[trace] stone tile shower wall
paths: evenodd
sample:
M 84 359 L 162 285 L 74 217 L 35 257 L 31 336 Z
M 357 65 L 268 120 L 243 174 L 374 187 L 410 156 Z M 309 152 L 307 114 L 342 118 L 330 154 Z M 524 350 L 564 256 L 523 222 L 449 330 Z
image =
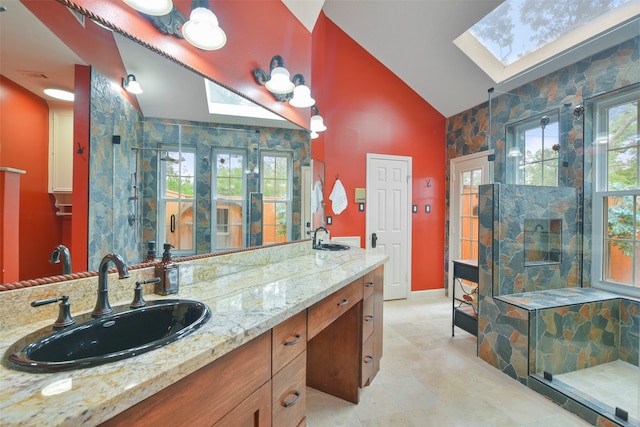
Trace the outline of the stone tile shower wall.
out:
M 493 184 L 492 206 L 483 206 L 483 209 L 492 209 L 493 251 L 492 255 L 493 277 L 493 296 L 535 291 L 579 286 L 580 258 L 580 245 L 577 237 L 579 233 L 578 227 L 579 215 L 577 190 L 570 187 L 546 187 L 500 184 Z M 541 220 L 552 219 L 560 219 L 562 223 L 561 238 L 561 261 L 557 263 L 547 263 L 525 266 L 526 249 L 524 239 L 524 224 L 527 219 Z
M 590 123 L 573 117 L 571 113 L 574 106 L 589 98 L 640 82 L 640 36 L 591 56 L 513 90 L 506 95 L 494 94 L 492 102 L 491 134 L 503 136 L 489 144 L 488 137 L 489 128 L 488 101 L 447 119 L 447 187 L 445 193 L 449 210 L 450 160 L 457 157 L 494 149 L 496 161 L 490 163 L 494 176 L 494 182 L 506 183 L 504 127 L 507 123 L 517 121 L 547 111 L 557 109 L 560 113 L 560 126 L 562 150 L 561 164 L 566 161 L 567 166 L 560 166 L 560 185 L 578 188 L 579 197 L 585 196 L 586 218 L 590 207 L 591 176 L 589 168 L 585 174 L 583 128 L 590 129 Z M 587 286 L 590 282 L 589 267 L 590 228 L 585 223 L 584 256 L 585 275 L 582 280 Z M 448 257 L 448 222 L 445 227 L 445 256 Z M 448 279 L 445 274 L 445 288 Z
M 138 245 L 139 236 L 136 232 L 135 224 L 129 223 L 129 215 L 134 213 L 134 202 L 129 198 L 133 196 L 132 189 L 132 172 L 134 167 L 131 147 L 140 145 L 142 140 L 141 115 L 126 99 L 113 89 L 109 81 L 92 68 L 91 79 L 90 134 L 88 237 L 88 270 L 97 270 L 103 255 L 113 252 L 121 254 L 127 263 L 136 263 L 142 260 Z M 113 136 L 119 136 L 119 143 L 114 143 Z
M 579 268 L 579 246 L 574 239 L 578 235 L 577 226 L 578 204 L 576 189 L 564 187 L 541 187 L 498 184 L 480 185 L 479 210 L 479 278 L 478 356 L 520 382 L 526 385 L 529 372 L 529 316 L 528 311 L 495 299 L 501 295 L 578 286 Z M 562 219 L 562 262 L 531 266 L 524 267 L 524 219 Z

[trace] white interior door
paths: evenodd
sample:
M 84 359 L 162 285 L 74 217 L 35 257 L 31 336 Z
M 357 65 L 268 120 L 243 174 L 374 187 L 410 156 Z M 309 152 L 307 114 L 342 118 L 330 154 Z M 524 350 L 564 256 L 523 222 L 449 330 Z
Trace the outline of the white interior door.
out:
M 478 199 L 479 185 L 489 183 L 487 151 L 457 158 L 451 160 L 450 169 L 451 182 L 450 187 L 449 257 L 448 295 L 452 295 L 453 275 L 453 268 L 452 259 L 467 260 L 478 260 Z
M 384 265 L 384 300 L 407 298 L 410 290 L 411 276 L 411 210 L 410 206 L 411 196 L 411 183 L 412 159 L 408 157 L 372 154 L 367 154 L 367 177 L 366 190 L 367 198 L 366 221 L 366 248 L 373 248 L 372 238 L 374 234 L 376 239 L 375 250 L 390 256 L 390 261 Z

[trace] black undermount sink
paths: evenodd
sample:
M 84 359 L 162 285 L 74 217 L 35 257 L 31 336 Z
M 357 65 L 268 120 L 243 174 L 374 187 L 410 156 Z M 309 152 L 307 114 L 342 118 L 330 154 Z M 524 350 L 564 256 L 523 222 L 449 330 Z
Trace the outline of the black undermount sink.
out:
M 321 250 L 334 251 L 336 251 L 346 250 L 350 249 L 350 246 L 342 244 L 332 243 L 322 243 L 318 245 L 315 249 Z
M 52 372 L 90 367 L 131 357 L 162 347 L 192 333 L 209 320 L 211 313 L 206 305 L 197 301 L 174 299 L 147 302 L 145 307 L 131 309 L 127 306 L 114 307 L 114 313 L 92 320 L 89 314 L 76 317 L 76 324 L 60 330 L 54 330 L 49 326 L 26 336 L 9 347 L 4 356 L 3 363 L 9 368 L 33 372 Z

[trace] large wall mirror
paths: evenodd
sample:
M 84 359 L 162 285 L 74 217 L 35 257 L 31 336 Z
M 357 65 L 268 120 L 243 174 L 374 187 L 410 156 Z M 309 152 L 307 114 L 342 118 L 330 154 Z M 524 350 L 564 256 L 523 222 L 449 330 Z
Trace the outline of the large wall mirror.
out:
M 301 167 L 310 165 L 310 139 L 308 131 L 242 96 L 116 32 L 103 29 L 114 38 L 119 58 L 127 73 L 135 75 L 144 90 L 131 101 L 120 87 L 114 88 L 99 65 L 87 63 L 68 50 L 56 58 L 69 62 L 60 74 L 62 87 L 73 87 L 71 71 L 76 64 L 90 68 L 90 97 L 89 204 L 88 213 L 72 211 L 72 216 L 86 215 L 88 231 L 88 269 L 95 271 L 104 253 L 119 252 L 130 265 L 144 261 L 151 240 L 161 249 L 163 242 L 172 243 L 177 256 L 195 255 L 265 244 L 297 240 L 304 236 L 301 206 L 304 192 L 309 190 L 302 185 Z M 13 0 L 10 4 L 11 20 L 2 15 L 2 57 L 0 73 L 27 90 L 40 93 L 39 83 L 24 74 L 24 70 L 38 70 L 48 73 L 52 79 L 57 77 L 37 55 L 41 48 L 64 51 L 64 44 L 21 3 Z M 72 158 L 86 154 L 81 146 L 71 141 Z M 34 278 L 27 271 L 20 280 Z M 38 38 L 28 36 L 27 32 L 40 34 Z M 61 70 L 61 63 L 51 65 Z M 77 13 L 75 19 L 85 19 Z M 67 8 L 56 2 L 56 7 Z

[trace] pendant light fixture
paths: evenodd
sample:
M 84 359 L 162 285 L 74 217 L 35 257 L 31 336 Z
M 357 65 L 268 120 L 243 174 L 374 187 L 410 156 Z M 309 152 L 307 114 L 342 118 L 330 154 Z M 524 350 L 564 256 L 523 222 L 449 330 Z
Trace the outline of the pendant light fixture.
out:
M 182 34 L 189 43 L 202 50 L 216 50 L 222 48 L 226 43 L 226 33 L 220 28 L 218 20 L 216 16 L 207 6 L 206 2 L 200 2 L 205 6 L 198 6 L 193 8 L 190 15 L 190 19 L 182 27 Z
M 153 16 L 162 16 L 170 13 L 173 8 L 173 4 L 172 0 L 123 0 L 124 3 L 141 13 Z

